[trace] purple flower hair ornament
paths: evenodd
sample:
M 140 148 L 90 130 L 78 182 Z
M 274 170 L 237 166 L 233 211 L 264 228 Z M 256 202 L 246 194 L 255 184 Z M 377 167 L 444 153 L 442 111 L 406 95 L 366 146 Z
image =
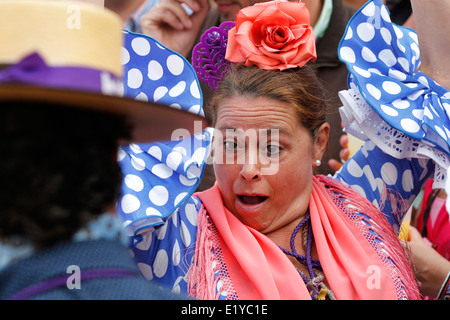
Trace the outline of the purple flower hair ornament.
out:
M 235 22 L 231 21 L 227 21 L 222 23 L 219 27 L 215 26 L 209 29 L 202 35 L 199 43 L 193 48 L 192 59 L 192 65 L 199 79 L 207 84 L 212 90 L 216 90 L 219 82 L 223 76 L 225 74 L 230 63 L 225 57 L 228 39 L 228 31 L 235 26 Z

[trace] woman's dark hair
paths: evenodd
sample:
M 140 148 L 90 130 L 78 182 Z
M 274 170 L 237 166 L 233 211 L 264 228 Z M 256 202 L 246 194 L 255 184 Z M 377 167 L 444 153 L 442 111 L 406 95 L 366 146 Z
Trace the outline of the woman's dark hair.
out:
M 251 98 L 263 97 L 287 103 L 293 107 L 296 112 L 300 124 L 310 132 L 312 138 L 315 138 L 318 130 L 323 123 L 326 122 L 327 108 L 327 101 L 325 97 L 323 88 L 314 71 L 311 67 L 306 66 L 299 68 L 288 69 L 284 71 L 274 70 L 264 70 L 254 66 L 246 66 L 243 64 L 231 64 L 226 74 L 221 80 L 217 89 L 214 94 L 210 104 L 213 115 L 213 124 L 215 125 L 218 109 L 222 100 L 236 96 L 245 96 Z
M 71 238 L 73 234 L 91 220 L 107 210 L 109 206 L 113 206 L 120 192 L 121 172 L 117 162 L 117 143 L 120 138 L 128 138 L 128 128 L 124 120 L 118 116 L 82 109 L 48 105 L 8 102 L 0 104 L 0 181 L 2 188 L 0 195 L 0 239 L 7 239 L 12 236 L 18 236 L 31 241 L 36 247 L 46 247 Z

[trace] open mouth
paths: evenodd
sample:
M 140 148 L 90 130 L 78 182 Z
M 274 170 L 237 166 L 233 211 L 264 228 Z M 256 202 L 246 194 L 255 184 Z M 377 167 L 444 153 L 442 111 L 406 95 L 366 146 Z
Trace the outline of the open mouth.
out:
M 254 205 L 259 204 L 265 201 L 265 200 L 269 198 L 265 196 L 253 195 L 238 195 L 239 200 L 243 203 L 247 205 Z

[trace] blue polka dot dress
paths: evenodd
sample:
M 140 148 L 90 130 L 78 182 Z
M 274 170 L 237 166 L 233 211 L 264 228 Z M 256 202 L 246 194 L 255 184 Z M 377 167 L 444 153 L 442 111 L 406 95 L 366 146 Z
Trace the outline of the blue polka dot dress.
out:
M 421 61 L 417 35 L 414 30 L 391 23 L 387 7 L 383 5 L 381 0 L 374 0 L 366 3 L 349 23 L 339 48 L 340 59 L 345 62 L 350 73 L 348 84 L 349 89 L 339 93 L 343 104 L 340 112 L 347 132 L 364 140 L 370 139 L 385 152 L 399 158 L 414 158 L 433 159 L 437 164 L 434 178 L 436 186 L 443 187 L 447 169 L 450 163 L 450 124 L 448 114 L 450 110 L 450 93 L 422 72 L 418 71 Z

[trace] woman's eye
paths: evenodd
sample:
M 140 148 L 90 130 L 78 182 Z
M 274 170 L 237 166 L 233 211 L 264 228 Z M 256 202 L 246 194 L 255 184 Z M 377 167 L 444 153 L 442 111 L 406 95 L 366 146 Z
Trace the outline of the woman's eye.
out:
M 224 141 L 224 146 L 226 150 L 228 150 L 233 151 L 237 149 L 238 147 L 237 143 L 233 141 Z
M 266 152 L 268 156 L 277 155 L 281 152 L 281 147 L 277 145 L 268 145 L 266 148 Z

